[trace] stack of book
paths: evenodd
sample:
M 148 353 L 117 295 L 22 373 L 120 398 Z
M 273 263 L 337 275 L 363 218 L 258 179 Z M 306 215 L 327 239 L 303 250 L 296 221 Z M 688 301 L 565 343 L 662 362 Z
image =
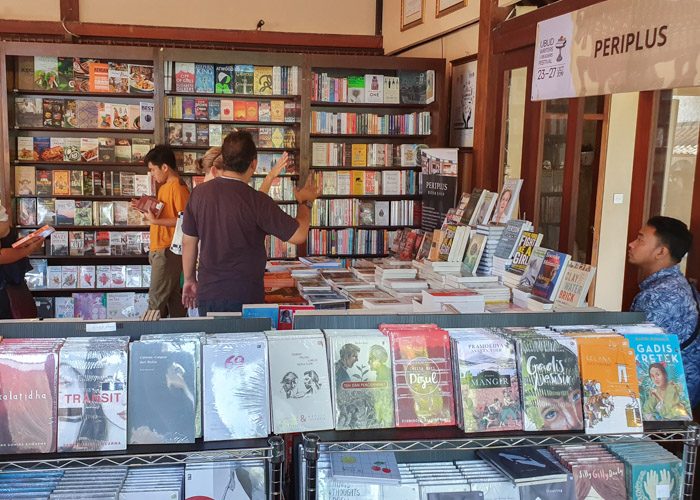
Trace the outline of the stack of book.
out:
M 463 314 L 474 313 L 483 313 L 485 309 L 485 297 L 482 295 L 470 289 L 460 289 L 458 290 L 430 290 L 422 292 L 422 301 L 419 307 L 422 312 L 438 312 L 444 310 L 444 306 L 449 305 L 455 306 L 459 312 Z
M 385 280 L 407 279 L 415 279 L 417 275 L 417 271 L 409 262 L 391 261 L 386 261 L 376 266 L 374 274 L 375 283 L 380 287 L 386 287 Z
M 483 224 L 477 226 L 476 233 L 486 236 L 486 243 L 476 272 L 480 275 L 492 275 L 494 271 L 493 258 L 497 247 L 503 233 L 505 227 L 503 225 L 489 224 L 487 225 Z

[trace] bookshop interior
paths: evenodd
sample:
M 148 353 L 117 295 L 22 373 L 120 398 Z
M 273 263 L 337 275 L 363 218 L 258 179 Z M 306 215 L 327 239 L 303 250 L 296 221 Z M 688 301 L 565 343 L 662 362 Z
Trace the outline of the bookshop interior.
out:
M 585 500 L 689 500 L 700 497 L 694 484 L 700 436 L 700 177 L 700 0 L 261 0 L 243 8 L 236 2 L 37 0 L 0 0 L 0 499 L 202 500 Z

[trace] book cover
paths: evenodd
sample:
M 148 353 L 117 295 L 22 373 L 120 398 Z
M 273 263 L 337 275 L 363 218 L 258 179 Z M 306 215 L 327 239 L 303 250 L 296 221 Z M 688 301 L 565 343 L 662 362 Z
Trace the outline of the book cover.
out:
M 93 256 L 95 254 L 96 235 L 94 231 L 84 231 L 84 255 Z
M 284 332 L 284 337 L 280 336 L 268 337 L 268 347 L 273 425 L 273 432 L 280 434 L 315 430 L 332 429 L 334 424 L 328 373 L 328 363 L 325 341 L 320 331 L 315 335 L 296 335 L 292 332 Z
M 154 130 L 155 126 L 155 106 L 153 102 L 141 101 L 139 104 L 139 110 L 138 125 L 136 128 L 143 130 Z
M 451 365 L 448 334 L 443 330 L 436 329 L 428 332 L 397 331 L 389 333 L 392 356 L 395 398 L 395 418 L 397 427 L 414 427 L 448 425 L 454 425 L 455 421 Z
M 523 231 L 522 235 L 515 252 L 510 267 L 511 270 L 518 273 L 524 273 L 527 267 L 533 248 L 539 246 L 543 236 L 541 233 L 536 233 L 529 231 Z
M 14 170 L 15 178 L 15 196 L 34 196 L 36 193 L 36 171 L 34 166 L 16 166 Z
M 426 104 L 427 82 L 426 73 L 419 71 L 398 71 L 398 76 L 400 80 L 400 102 L 404 104 Z
M 567 307 L 585 307 L 588 292 L 595 274 L 596 268 L 587 264 L 570 261 L 567 266 L 554 302 L 555 308 L 562 306 Z
M 19 127 L 42 127 L 43 119 L 43 107 L 41 98 L 27 97 L 17 97 L 15 100 L 15 124 Z
M 129 93 L 129 68 L 127 63 L 113 62 L 108 62 L 108 78 L 109 92 L 114 93 Z
M 170 124 L 173 125 L 182 125 L 182 145 L 189 146 L 195 146 L 197 138 L 196 131 L 196 124 L 192 123 L 185 123 L 183 124 Z
M 503 450 L 493 449 L 482 449 L 477 452 L 478 456 L 492 464 L 510 478 L 517 484 L 521 482 L 526 482 L 538 479 L 554 478 L 557 477 L 566 482 L 566 471 L 556 464 L 548 460 L 534 447 L 523 447 Z
M 221 120 L 221 101 L 217 99 L 208 99 L 208 119 L 214 121 Z
M 205 64 L 195 63 L 195 93 L 215 93 L 215 66 L 212 64 Z
M 513 220 L 508 221 L 499 240 L 494 254 L 495 256 L 503 259 L 510 260 L 516 250 L 516 247 L 520 239 L 522 232 L 529 227 L 529 223 L 524 220 L 513 219 Z
M 234 101 L 230 99 L 222 99 L 220 102 L 220 119 L 226 121 L 234 121 Z
M 490 335 L 481 337 L 472 336 L 456 337 L 455 342 L 457 349 L 454 355 L 458 363 L 458 369 L 462 409 L 463 427 L 465 432 L 498 432 L 506 430 L 519 430 L 523 428 L 518 376 L 516 367 L 515 352 L 513 345 L 505 339 Z
M 224 500 L 238 499 L 243 500 L 265 500 L 267 496 L 266 465 L 261 461 L 226 461 L 197 464 L 187 464 L 185 478 L 185 500 L 219 499 Z
M 185 120 L 191 121 L 195 119 L 195 99 L 191 98 L 182 98 L 182 119 Z
M 70 195 L 79 196 L 83 195 L 83 178 L 82 171 L 78 170 L 70 170 Z
M 197 146 L 209 146 L 209 125 L 202 123 L 197 123 L 195 126 L 195 131 L 196 137 L 195 141 Z
M 40 155 L 38 149 L 34 147 L 34 137 L 17 137 L 17 159 L 23 161 L 37 161 L 40 159 Z
M 55 218 L 55 199 L 37 199 L 37 225 L 43 226 L 44 225 L 54 225 L 56 221 Z
M 109 79 L 109 63 L 90 62 L 88 75 L 89 89 L 90 92 L 110 92 Z
M 359 75 L 351 76 L 353 75 L 347 77 L 347 85 L 348 89 L 347 102 L 350 103 L 365 103 L 365 79 L 364 75 Z
M 69 231 L 69 252 L 71 256 L 80 256 L 84 255 L 84 233 L 81 231 Z
M 191 93 L 195 92 L 195 63 L 189 63 L 175 62 L 175 91 L 183 93 Z
M 400 82 L 399 77 L 383 76 L 383 102 L 391 104 L 400 104 Z
M 63 119 L 62 128 L 74 128 L 78 127 L 77 108 L 77 101 L 75 100 L 69 99 L 64 101 L 63 115 Z
M 566 268 L 570 259 L 569 255 L 564 253 L 548 249 L 532 288 L 532 294 L 548 301 L 553 301 L 556 296 Z
M 194 119 L 199 121 L 203 120 L 207 120 L 209 115 L 208 112 L 208 100 L 204 98 L 198 98 L 194 100 Z
M 692 420 L 692 413 L 688 393 L 684 368 L 680 352 L 680 347 L 677 335 L 673 334 L 642 334 L 626 333 L 625 337 L 629 340 L 630 348 L 635 352 L 637 375 L 639 383 L 643 421 L 683 421 Z
M 84 319 L 85 320 L 93 320 L 106 319 L 107 315 L 106 314 L 105 295 L 101 293 L 74 293 L 75 307 L 75 317 Z
M 258 121 L 258 101 L 245 101 L 245 108 L 246 112 L 245 119 L 247 121 Z
M 215 75 L 216 79 L 215 84 L 215 93 L 220 94 L 232 94 L 234 89 L 234 66 L 230 64 L 217 64 L 215 67 Z M 212 119 L 219 119 L 217 118 L 209 118 Z
M 472 232 L 463 261 L 463 267 L 470 275 L 475 275 L 483 254 L 487 242 L 487 238 L 485 235 L 474 232 Z
M 56 225 L 74 225 L 75 215 L 75 201 L 73 200 L 58 199 L 55 201 L 56 213 Z
M 249 337 L 225 340 L 212 344 L 205 344 L 202 349 L 203 388 L 203 422 L 204 440 L 209 441 L 240 439 L 266 438 L 270 432 L 269 391 L 267 352 L 265 338 L 261 335 L 252 335 Z
M 97 231 L 95 234 L 95 255 L 111 255 L 110 244 L 110 231 Z
M 583 429 L 583 414 L 581 396 L 581 383 L 579 370 L 577 349 L 575 340 L 561 337 L 554 338 L 532 333 L 515 338 L 524 412 L 524 430 L 529 431 L 557 430 L 562 431 Z
M 254 65 L 235 65 L 234 71 L 235 91 L 236 94 L 254 94 Z
M 583 400 L 585 431 L 589 434 L 643 432 L 639 387 L 636 370 L 634 351 L 630 349 L 628 341 L 622 337 L 616 336 L 597 337 L 582 335 L 577 338 L 581 375 L 583 382 Z
M 513 213 L 518 202 L 519 198 L 519 194 L 522 187 L 523 181 L 522 179 L 506 179 L 499 195 L 493 215 L 490 222 L 506 224 L 512 219 L 514 215 Z
M 270 101 L 258 101 L 258 120 L 262 122 L 271 122 L 271 106 Z
M 61 349 L 59 366 L 58 407 L 58 439 L 57 452 L 79 451 L 98 451 L 126 449 L 127 371 L 127 350 L 125 341 L 116 338 L 100 337 L 86 340 L 76 345 L 66 345 Z
M 270 121 L 272 122 L 279 123 L 284 122 L 284 101 L 276 100 L 271 100 L 270 103 Z
M 330 453 L 331 469 L 332 475 L 334 480 L 346 480 L 354 482 L 364 482 L 384 484 L 399 484 L 401 480 L 401 474 L 397 463 L 395 454 L 392 452 L 373 452 L 369 453 Z M 429 494 L 429 500 L 434 500 L 432 499 Z
M 394 412 L 393 385 L 389 339 L 377 331 L 356 336 L 354 331 L 326 331 L 329 344 L 332 382 L 334 398 L 335 429 L 340 430 L 382 428 L 390 428 L 394 426 Z
M 194 358 L 198 350 L 194 341 L 183 340 L 167 340 L 138 341 L 130 343 L 128 418 L 128 444 L 194 443 L 195 438 L 195 392 L 197 363 Z
M 115 140 L 115 158 L 117 162 L 123 162 L 127 163 L 132 161 L 132 154 L 131 139 L 127 138 L 119 138 Z
M 17 56 L 16 58 L 17 62 L 16 77 L 17 86 L 19 90 L 31 90 L 35 89 L 34 57 L 30 56 Z
M 74 299 L 71 297 L 55 297 L 55 309 L 54 313 L 56 318 L 63 319 L 70 318 L 74 318 Z M 60 416 L 59 418 L 59 426 L 60 424 Z M 59 385 L 60 388 L 60 382 Z
M 0 378 L 3 382 L 0 401 L 0 412 L 3 416 L 3 424 L 0 430 L 0 446 L 5 454 L 30 453 L 50 453 L 56 451 L 56 417 L 58 370 L 58 355 L 54 348 L 49 344 L 44 347 L 38 346 L 32 349 L 22 350 L 7 348 L 0 348 Z
M 273 95 L 272 80 L 272 76 L 273 68 L 270 66 L 254 66 L 254 86 L 253 93 L 257 95 Z
M 96 270 L 95 266 L 79 266 L 78 288 L 84 289 L 89 288 L 95 288 L 96 284 Z
M 367 103 L 384 103 L 384 75 L 378 74 L 366 74 L 364 77 L 365 85 L 364 98 Z
M 17 203 L 18 210 L 17 217 L 17 223 L 21 226 L 33 226 L 37 224 L 37 198 L 18 198 Z
M 129 64 L 129 93 L 152 93 L 155 89 L 153 70 L 153 66 L 137 64 Z
M 34 88 L 41 90 L 58 90 L 58 57 L 42 56 L 34 56 Z

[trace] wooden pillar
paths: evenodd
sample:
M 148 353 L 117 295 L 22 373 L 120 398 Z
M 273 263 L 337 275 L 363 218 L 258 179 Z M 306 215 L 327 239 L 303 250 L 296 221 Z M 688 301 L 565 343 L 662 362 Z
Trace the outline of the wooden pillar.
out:
M 473 148 L 474 162 L 473 186 L 497 191 L 499 183 L 499 165 L 492 160 L 498 157 L 499 135 L 498 130 L 494 130 L 493 123 L 494 117 L 502 108 L 502 103 L 498 101 L 498 90 L 500 77 L 499 70 L 499 55 L 494 53 L 494 38 L 492 34 L 494 28 L 500 23 L 504 21 L 510 9 L 498 7 L 498 0 L 481 0 L 480 7 L 478 53 L 477 64 L 477 82 L 474 130 L 474 144 Z

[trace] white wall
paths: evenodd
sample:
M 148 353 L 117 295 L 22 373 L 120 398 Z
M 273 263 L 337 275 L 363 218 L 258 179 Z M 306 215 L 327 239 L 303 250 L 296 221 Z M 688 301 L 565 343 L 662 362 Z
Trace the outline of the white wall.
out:
M 604 186 L 598 268 L 595 289 L 595 306 L 614 311 L 621 310 L 626 254 L 629 207 L 639 93 L 627 93 L 612 95 L 609 120 L 609 131 Z M 623 194 L 624 200 L 622 204 L 613 204 L 613 194 Z
M 33 21 L 60 21 L 60 0 L 0 0 L 0 19 L 11 19 Z

